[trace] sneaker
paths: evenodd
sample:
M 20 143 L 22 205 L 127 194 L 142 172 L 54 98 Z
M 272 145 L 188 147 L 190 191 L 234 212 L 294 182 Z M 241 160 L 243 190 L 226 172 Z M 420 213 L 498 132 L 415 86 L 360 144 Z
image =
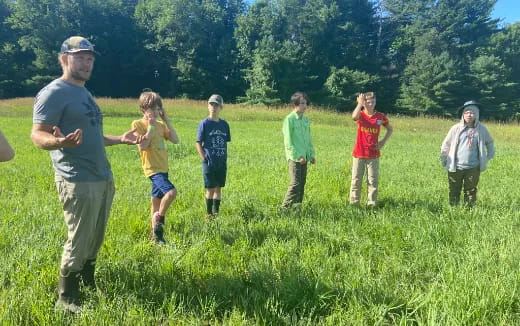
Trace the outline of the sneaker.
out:
M 159 244 L 166 244 L 166 242 L 164 238 L 164 224 L 162 223 L 156 223 L 156 224 L 153 230 L 153 235 L 152 237 L 155 242 Z
M 164 238 L 164 223 L 162 223 L 159 219 L 159 215 L 157 211 L 154 215 L 154 223 L 152 233 L 152 237 L 155 242 L 159 244 L 166 244 L 166 242 Z
M 210 213 L 212 214 L 208 214 L 203 218 L 207 221 L 209 221 L 213 219 L 218 215 L 214 213 Z

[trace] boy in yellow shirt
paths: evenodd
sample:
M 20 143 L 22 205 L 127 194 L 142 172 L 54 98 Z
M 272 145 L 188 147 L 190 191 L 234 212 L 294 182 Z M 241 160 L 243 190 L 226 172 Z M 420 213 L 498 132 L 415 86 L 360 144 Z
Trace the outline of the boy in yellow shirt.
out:
M 135 129 L 137 134 L 144 136 L 144 139 L 138 146 L 144 173 L 152 182 L 151 203 L 151 213 L 152 235 L 153 240 L 160 244 L 165 244 L 164 231 L 165 215 L 169 207 L 176 197 L 177 192 L 174 186 L 168 178 L 168 158 L 166 148 L 165 141 L 168 140 L 175 144 L 179 143 L 179 139 L 162 105 L 162 99 L 157 93 L 150 91 L 143 91 L 139 97 L 140 109 L 143 114 L 143 119 L 132 121 L 132 129 Z M 162 121 L 156 120 L 160 117 Z

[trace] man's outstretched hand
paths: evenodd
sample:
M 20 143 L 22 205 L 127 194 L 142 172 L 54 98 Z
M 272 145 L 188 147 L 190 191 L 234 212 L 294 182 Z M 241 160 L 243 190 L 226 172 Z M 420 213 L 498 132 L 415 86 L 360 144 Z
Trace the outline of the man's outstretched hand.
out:
M 72 133 L 67 134 L 69 135 L 64 136 L 59 127 L 53 125 L 53 134 L 57 139 L 57 140 L 59 147 L 66 148 L 71 148 L 79 146 L 82 142 L 82 131 L 81 129 L 77 129 Z

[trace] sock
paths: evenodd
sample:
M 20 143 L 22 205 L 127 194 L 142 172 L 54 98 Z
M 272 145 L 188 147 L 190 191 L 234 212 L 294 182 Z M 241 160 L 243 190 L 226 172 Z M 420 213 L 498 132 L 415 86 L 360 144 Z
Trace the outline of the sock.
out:
M 212 199 L 206 198 L 206 202 L 207 214 L 212 214 L 213 212 L 213 206 L 214 200 Z
M 165 216 L 160 215 L 157 211 L 154 215 L 155 221 L 157 223 L 159 223 L 164 224 L 165 222 Z
M 221 201 L 220 199 L 214 199 L 213 202 L 213 212 L 214 214 L 218 214 L 219 213 L 219 209 Z

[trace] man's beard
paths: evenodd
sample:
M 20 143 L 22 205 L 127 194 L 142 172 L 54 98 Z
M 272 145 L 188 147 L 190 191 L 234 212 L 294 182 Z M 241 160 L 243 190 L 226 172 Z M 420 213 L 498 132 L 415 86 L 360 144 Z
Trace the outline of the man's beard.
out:
M 76 80 L 80 81 L 85 82 L 89 80 L 91 75 L 91 71 L 90 73 L 89 71 L 85 78 L 85 73 L 81 74 L 83 73 L 76 71 L 72 71 L 71 73 L 71 77 Z

